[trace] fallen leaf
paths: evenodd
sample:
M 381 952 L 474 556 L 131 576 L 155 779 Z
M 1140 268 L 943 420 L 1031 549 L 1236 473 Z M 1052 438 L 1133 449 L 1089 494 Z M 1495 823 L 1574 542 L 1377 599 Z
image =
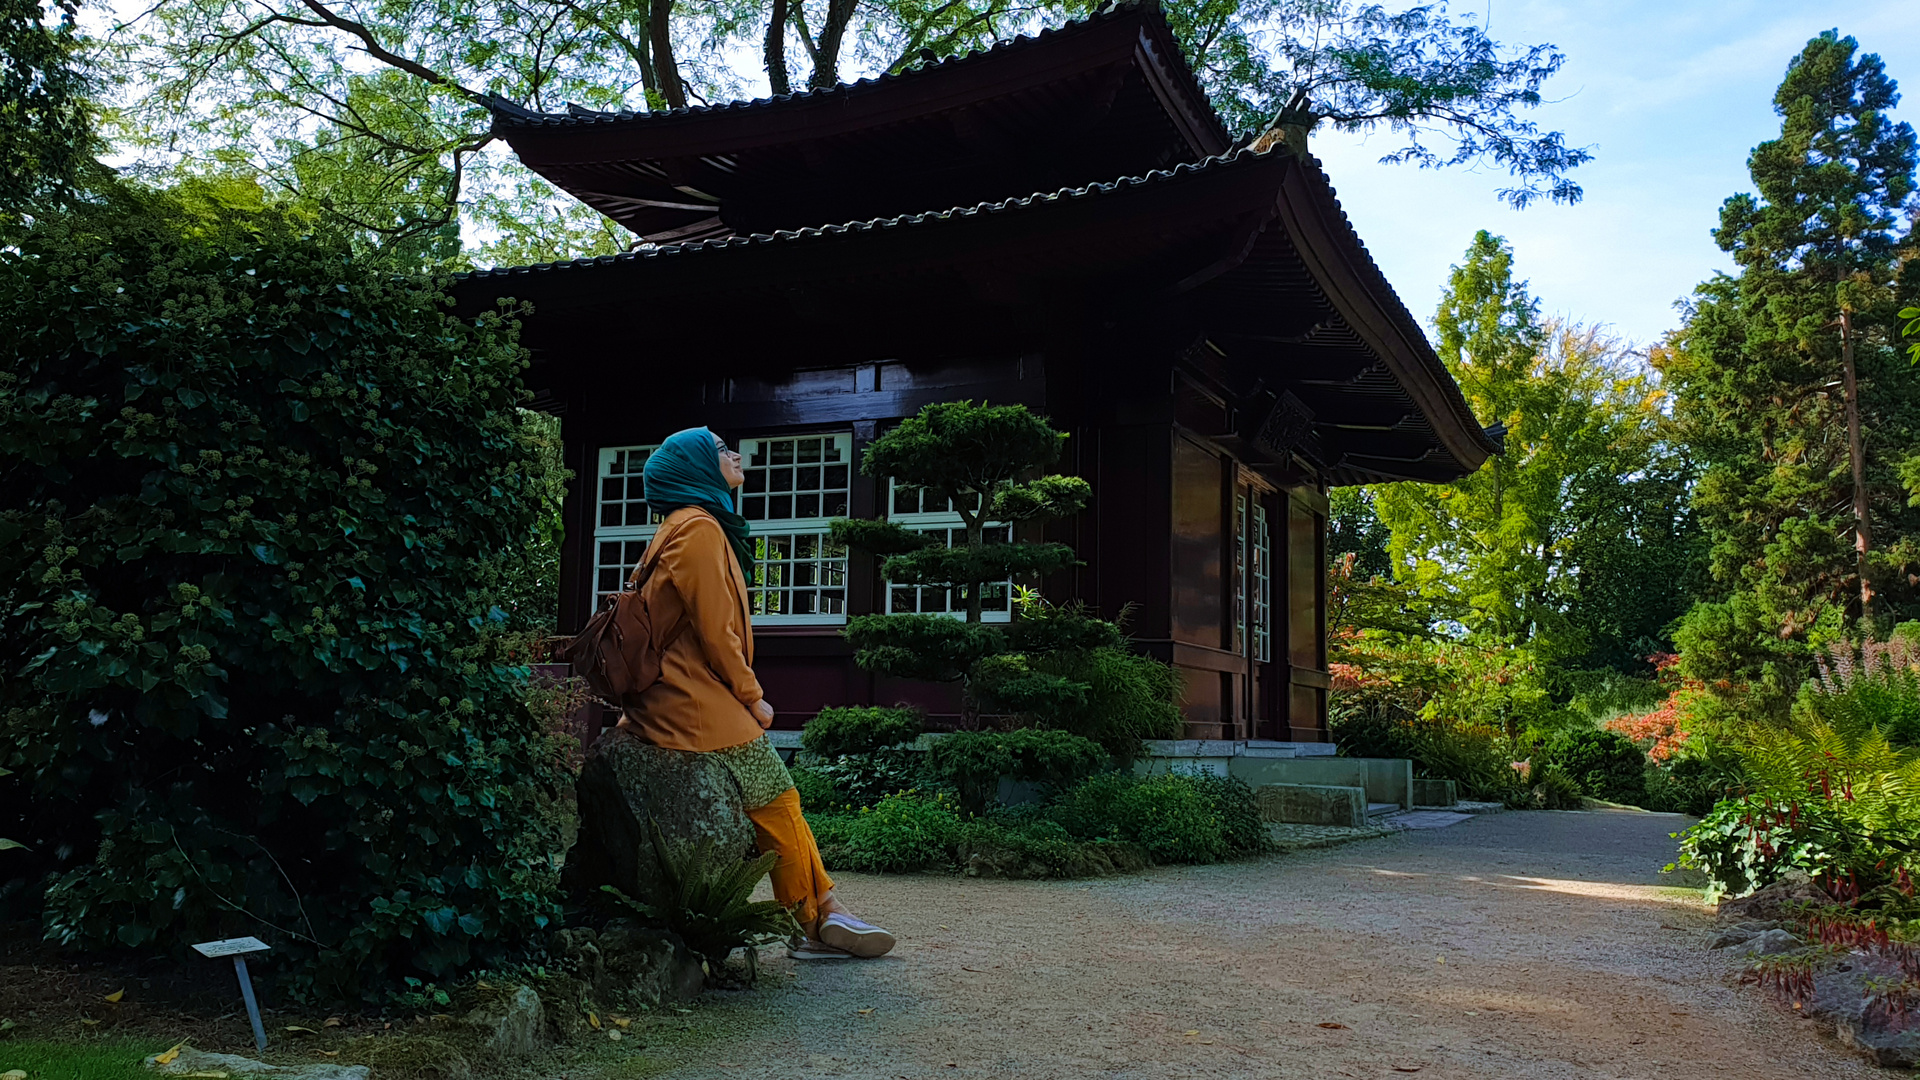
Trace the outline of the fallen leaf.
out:
M 870 1007 L 856 1010 L 859 1015 L 869 1015 L 875 1010 Z
M 692 1009 L 675 1007 L 674 1012 L 685 1015 L 690 1015 L 693 1011 Z
M 1335 1022 L 1321 1022 L 1316 1025 L 1324 1029 L 1349 1029 L 1348 1025 Z
M 1424 1067 L 1420 1065 L 1396 1065 L 1392 1067 L 1393 1071 L 1406 1073 L 1417 1072 Z
M 290 1025 L 285 1027 L 285 1031 L 291 1033 L 299 1033 L 311 1035 L 316 1035 L 319 1033 L 313 1029 L 307 1027 L 295 1025 Z
M 632 1023 L 631 1019 L 625 1018 L 618 1018 L 610 1017 L 615 1025 L 620 1029 L 624 1031 L 629 1029 Z
M 1201 1039 L 1198 1044 L 1205 1045 L 1214 1045 L 1214 1040 L 1210 1039 Z
M 27 1080 L 28 1074 L 23 1070 L 11 1070 L 4 1073 L 0 1073 L 0 1080 Z
M 1199 1036 L 1199 1031 L 1195 1029 L 1183 1032 L 1183 1035 L 1187 1037 Z
M 155 1057 L 156 1064 L 163 1065 L 169 1064 L 178 1058 L 186 1043 L 181 1042 Z
M 975 973 L 987 973 L 980 969 L 968 966 L 963 966 L 961 970 Z
M 89 1026 L 97 1026 L 101 1021 L 90 1018 L 82 1018 L 80 1021 L 81 1024 Z
M 188 1078 L 201 1078 L 201 1080 L 229 1080 L 231 1074 L 225 1071 L 215 1070 L 209 1070 L 183 1074 Z
M 610 1041 L 618 1041 L 622 1040 L 623 1036 L 621 1032 L 617 1030 L 611 1030 L 606 1033 Z
M 957 1068 L 958 1066 L 956 1062 L 947 1062 L 944 1067 L 950 1067 Z
M 475 983 L 476 989 L 490 990 L 494 988 L 489 982 L 482 980 Z
M 587 1016 L 588 1025 L 595 1030 L 602 1030 L 602 1024 L 598 1016 L 594 1013 L 590 1011 Z
M 950 928 L 945 925 L 940 925 L 938 929 L 943 930 L 947 930 Z
M 339 1027 L 343 1025 L 343 1019 L 338 1016 L 333 1016 L 326 1019 L 322 1026 L 325 1028 Z
M 1436 956 L 1436 963 L 1440 964 L 1444 964 L 1446 962 L 1444 956 Z
M 435 1022 L 449 1022 L 454 1018 L 449 1014 L 432 1014 L 431 1019 Z
M 104 996 L 104 1000 L 109 1003 L 119 1003 L 123 998 L 125 994 L 125 988 Z

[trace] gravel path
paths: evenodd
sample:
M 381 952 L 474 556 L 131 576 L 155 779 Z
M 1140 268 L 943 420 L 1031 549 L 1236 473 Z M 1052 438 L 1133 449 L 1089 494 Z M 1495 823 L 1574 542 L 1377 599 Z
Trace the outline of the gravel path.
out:
M 1701 947 L 1709 912 L 1657 872 L 1671 857 L 1676 816 L 1604 813 L 1509 813 L 1347 846 L 1221 866 L 1166 870 L 1090 883 L 844 875 L 840 888 L 860 913 L 899 932 L 902 946 L 883 962 L 801 964 L 770 958 L 759 990 L 712 994 L 696 1011 L 639 1024 L 609 1075 L 660 1075 L 682 1080 L 813 1077 L 884 1078 L 1488 1077 L 1749 1079 L 1883 1076 L 1734 981 L 1734 963 Z

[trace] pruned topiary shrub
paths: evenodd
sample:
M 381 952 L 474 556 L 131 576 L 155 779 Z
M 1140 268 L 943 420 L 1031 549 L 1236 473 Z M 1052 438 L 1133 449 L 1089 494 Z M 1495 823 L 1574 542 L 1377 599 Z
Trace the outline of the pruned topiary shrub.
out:
M 938 781 L 951 785 L 958 793 L 961 809 L 970 814 L 982 814 L 994 798 L 1001 776 L 1061 790 L 1109 766 L 1112 758 L 1097 742 L 1066 732 L 1036 729 L 1023 729 L 1006 732 L 955 732 L 937 741 L 928 752 L 928 773 Z
M 73 948 L 181 949 L 189 942 L 249 933 L 273 943 L 271 966 L 298 995 L 378 997 L 406 975 L 438 980 L 473 962 L 506 963 L 557 911 L 553 797 L 563 779 L 556 745 L 525 706 L 526 637 L 509 632 L 513 569 L 542 530 L 545 456 L 520 418 L 522 352 L 507 318 L 454 319 L 439 280 L 365 260 L 342 238 L 244 188 L 190 187 L 166 194 L 125 188 L 17 230 L 0 255 L 0 736 L 0 833 L 28 846 L 0 863 L 0 892 L 18 915 L 38 914 L 50 939 Z

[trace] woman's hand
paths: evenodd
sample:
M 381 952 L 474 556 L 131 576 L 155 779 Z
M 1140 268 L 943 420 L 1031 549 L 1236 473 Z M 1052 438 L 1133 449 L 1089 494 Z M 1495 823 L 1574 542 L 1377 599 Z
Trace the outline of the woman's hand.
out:
M 764 730 L 769 729 L 775 717 L 775 712 L 765 699 L 754 702 L 751 711 L 755 719 Z

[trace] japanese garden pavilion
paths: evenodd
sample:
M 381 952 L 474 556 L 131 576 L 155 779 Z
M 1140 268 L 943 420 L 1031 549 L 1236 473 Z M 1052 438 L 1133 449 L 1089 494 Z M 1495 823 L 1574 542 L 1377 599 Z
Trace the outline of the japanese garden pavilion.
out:
M 637 560 L 653 527 L 638 478 L 648 448 L 680 427 L 709 424 L 744 453 L 749 480 L 740 505 L 763 543 L 754 608 L 757 668 L 785 728 L 829 704 L 923 701 L 935 715 L 953 710 L 944 688 L 890 683 L 857 669 L 838 629 L 852 613 L 948 610 L 941 590 L 888 586 L 871 560 L 835 547 L 824 534 L 833 516 L 887 516 L 925 530 L 957 528 L 958 515 L 858 474 L 862 445 L 926 403 L 960 398 L 1029 405 L 1071 434 L 1062 468 L 1092 482 L 1093 503 L 1043 532 L 1076 548 L 1084 564 L 1043 582 L 1046 595 L 1126 617 L 1135 645 L 1182 670 L 1189 738 L 1326 740 L 1325 541 L 1328 487 L 1388 480 L 1446 481 L 1470 473 L 1498 448 L 1344 217 L 1325 175 L 1313 158 L 1234 142 L 1210 108 L 1155 6 L 1114 6 L 1080 23 L 878 79 L 754 102 L 651 113 L 539 113 L 493 101 L 494 129 L 529 167 L 640 238 L 625 254 L 468 274 L 455 287 L 465 313 L 510 296 L 534 305 L 524 328 L 537 407 L 559 414 L 573 484 L 566 503 L 560 623 L 576 628 Z M 1009 618 L 1006 591 L 990 598 L 988 618 Z

